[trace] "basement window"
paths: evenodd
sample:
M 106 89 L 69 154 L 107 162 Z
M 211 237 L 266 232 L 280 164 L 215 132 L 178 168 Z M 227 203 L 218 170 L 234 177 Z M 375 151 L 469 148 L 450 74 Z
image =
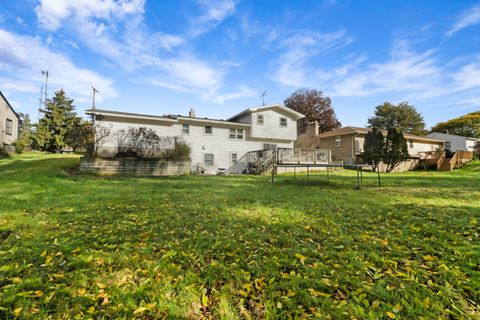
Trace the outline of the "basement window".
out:
M 210 153 L 205 153 L 204 156 L 204 165 L 207 166 L 213 166 L 214 164 L 214 154 Z

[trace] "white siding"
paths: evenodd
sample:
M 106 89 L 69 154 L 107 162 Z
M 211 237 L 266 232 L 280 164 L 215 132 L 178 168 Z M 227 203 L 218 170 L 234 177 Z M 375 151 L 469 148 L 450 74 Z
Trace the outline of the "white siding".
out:
M 265 110 L 252 113 L 252 132 L 251 137 L 254 138 L 265 139 L 292 140 L 296 140 L 297 136 L 297 121 L 288 114 L 275 111 L 275 109 L 271 109 L 269 110 Z M 259 114 L 263 115 L 263 120 L 264 124 L 262 125 L 257 124 L 257 115 Z M 285 127 L 280 126 L 280 118 L 283 117 L 287 119 L 287 126 Z
M 411 140 L 407 140 L 408 149 L 410 156 L 418 156 L 420 152 L 425 152 L 434 151 L 438 150 L 442 148 L 442 144 L 440 143 L 433 143 L 419 142 L 413 141 L 413 147 L 411 144 Z
M 450 144 L 450 145 L 449 149 L 452 151 L 462 150 L 465 151 L 474 151 L 474 147 L 476 143 L 476 140 L 461 136 L 442 133 L 433 132 L 429 134 L 426 136 L 435 139 L 444 140 L 446 141 L 446 145 Z
M 409 155 L 413 157 L 418 156 L 420 152 L 433 151 L 440 149 L 441 149 L 442 145 L 442 143 L 433 143 L 421 142 L 413 141 L 413 147 L 410 142 L 413 140 L 406 139 L 408 148 Z M 355 149 L 357 154 L 362 153 L 363 151 L 363 147 L 365 139 L 365 138 L 366 137 L 363 136 L 359 137 L 355 137 Z
M 6 144 L 9 145 L 16 141 L 18 138 L 18 128 L 19 124 L 17 116 L 15 114 L 4 99 L 0 95 L 0 145 Z M 12 120 L 12 131 L 11 135 L 6 133 L 6 125 L 7 119 Z
M 104 126 L 111 127 L 111 137 L 100 152 L 99 156 L 111 156 L 116 154 L 117 142 L 114 135 L 120 130 L 126 130 L 130 127 L 146 127 L 155 130 L 159 136 L 178 136 L 183 138 L 191 147 L 191 162 L 193 167 L 198 165 L 205 168 L 208 175 L 217 173 L 218 168 L 230 168 L 230 157 L 231 153 L 237 153 L 239 160 L 247 151 L 262 150 L 264 143 L 273 143 L 280 147 L 293 148 L 293 139 L 291 141 L 272 139 L 255 139 L 255 141 L 249 139 L 250 133 L 250 128 L 244 128 L 245 131 L 243 140 L 233 140 L 229 138 L 230 128 L 243 128 L 234 124 L 226 124 L 202 123 L 184 120 L 179 123 L 164 123 L 148 121 L 140 123 L 136 119 L 136 123 L 123 121 L 118 118 L 106 117 L 98 123 Z M 214 154 L 214 165 L 211 167 L 205 167 L 203 162 L 203 154 L 210 153 Z M 182 134 L 182 123 L 189 123 L 190 127 L 190 134 Z M 212 126 L 213 131 L 211 136 L 204 133 L 205 125 Z

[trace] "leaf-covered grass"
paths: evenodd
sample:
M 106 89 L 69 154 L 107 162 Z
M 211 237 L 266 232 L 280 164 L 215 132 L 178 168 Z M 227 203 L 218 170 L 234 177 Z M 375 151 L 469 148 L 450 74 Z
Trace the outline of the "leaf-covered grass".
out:
M 272 186 L 269 176 L 215 177 L 190 176 L 169 178 L 100 177 L 71 174 L 68 169 L 78 164 L 78 156 L 28 154 L 0 160 L 0 318 L 76 319 L 99 318 L 246 319 L 311 318 L 354 319 L 433 319 L 480 318 L 480 162 L 472 163 L 461 170 L 452 172 L 419 171 L 400 174 L 383 175 L 383 188 L 377 188 L 374 174 L 364 174 L 364 187 L 355 191 L 355 172 L 335 173 L 328 183 L 324 173 L 311 174 L 309 182 L 304 175 L 279 176 Z

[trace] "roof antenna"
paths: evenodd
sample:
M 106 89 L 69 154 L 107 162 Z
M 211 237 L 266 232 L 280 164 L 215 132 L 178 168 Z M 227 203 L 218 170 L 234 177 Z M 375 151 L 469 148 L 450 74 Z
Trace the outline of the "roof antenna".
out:
M 100 93 L 99 92 L 97 89 L 92 86 L 92 110 L 95 110 L 95 97 L 96 93 Z
M 265 96 L 268 90 L 265 90 L 260 96 L 262 99 L 262 106 L 265 106 Z

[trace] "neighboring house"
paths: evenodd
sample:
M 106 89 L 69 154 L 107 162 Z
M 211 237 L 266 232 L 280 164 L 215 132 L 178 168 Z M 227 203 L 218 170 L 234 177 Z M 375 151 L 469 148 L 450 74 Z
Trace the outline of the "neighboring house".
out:
M 293 148 L 294 142 L 297 138 L 297 120 L 304 118 L 302 114 L 278 104 L 260 107 L 247 109 L 236 115 L 226 120 L 222 120 L 196 117 L 194 110 L 190 111 L 189 116 L 171 115 L 158 116 L 94 109 L 96 110 L 87 110 L 87 114 L 101 115 L 99 125 L 111 127 L 110 137 L 99 152 L 99 156 L 106 157 L 115 156 L 118 151 L 118 142 L 116 138 L 116 133 L 121 130 L 126 130 L 130 127 L 138 128 L 143 127 L 154 129 L 159 136 L 179 136 L 191 146 L 191 163 L 194 168 L 200 167 L 204 169 L 206 174 L 214 174 L 230 167 L 249 151 L 282 148 Z
M 0 90 L 0 147 L 3 146 L 10 145 L 18 139 L 19 117 L 13 108 Z
M 435 139 L 445 140 L 445 148 L 455 152 L 459 150 L 464 151 L 469 151 L 474 152 L 476 144 L 480 141 L 480 139 L 473 138 L 456 135 L 444 133 L 433 132 L 427 135 L 427 137 Z
M 331 149 L 331 156 L 333 161 L 342 161 L 346 164 L 351 164 L 358 163 L 363 152 L 363 147 L 366 134 L 371 130 L 367 128 L 349 126 L 319 134 L 318 129 L 318 124 L 315 122 L 310 124 L 305 133 L 299 135 L 296 145 L 298 147 L 326 149 Z M 404 134 L 405 139 L 407 140 L 408 150 L 411 158 L 418 159 L 422 159 L 426 153 L 430 153 L 439 150 L 443 150 L 444 141 L 439 139 L 427 138 L 427 137 L 408 134 Z

